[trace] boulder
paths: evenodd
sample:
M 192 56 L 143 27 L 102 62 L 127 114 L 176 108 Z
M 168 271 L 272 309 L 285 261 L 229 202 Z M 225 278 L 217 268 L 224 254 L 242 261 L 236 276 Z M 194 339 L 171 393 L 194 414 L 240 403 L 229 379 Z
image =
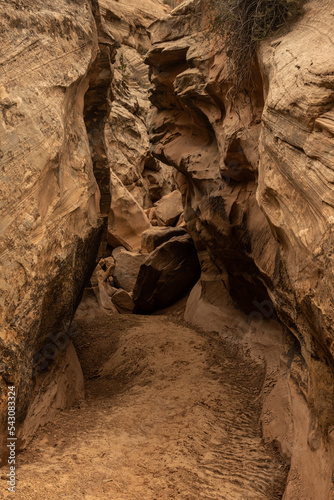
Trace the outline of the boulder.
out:
M 91 289 L 94 293 L 96 297 L 99 307 L 103 308 L 109 314 L 117 314 L 117 311 L 111 300 L 112 295 L 118 290 L 112 286 L 110 282 L 110 276 L 113 271 L 115 267 L 114 260 L 111 256 L 107 259 L 101 259 L 94 271 L 91 277 L 90 282 Z M 81 314 L 85 312 L 81 307 Z
M 101 259 L 99 262 L 99 265 L 101 269 L 105 271 L 104 278 L 106 280 L 111 276 L 113 275 L 115 267 L 115 262 L 112 256 L 109 256 L 109 257 Z
M 133 312 L 134 308 L 134 303 L 132 298 L 130 294 L 124 290 L 117 290 L 112 297 L 112 301 L 114 305 L 115 305 L 119 313 L 124 314 L 130 314 Z
M 141 247 L 143 252 L 150 253 L 154 251 L 157 247 L 174 237 L 181 236 L 186 234 L 186 230 L 180 227 L 155 227 L 142 232 Z
M 194 244 L 189 235 L 175 237 L 164 243 L 154 250 L 147 258 L 140 268 L 137 280 L 134 289 L 133 296 L 135 305 L 138 312 L 149 313 L 155 310 L 169 306 L 182 296 L 184 292 L 195 284 L 200 275 L 200 266 Z
M 176 190 L 165 196 L 155 204 L 156 208 L 156 215 L 158 219 L 163 225 L 168 226 L 172 226 L 177 222 L 179 217 L 183 212 L 182 197 L 179 191 Z
M 146 256 L 135 252 L 130 252 L 123 248 L 119 247 L 113 251 L 113 256 L 115 260 L 114 281 L 117 286 L 124 289 L 128 292 L 132 292 L 138 276 L 139 270 L 146 258 Z

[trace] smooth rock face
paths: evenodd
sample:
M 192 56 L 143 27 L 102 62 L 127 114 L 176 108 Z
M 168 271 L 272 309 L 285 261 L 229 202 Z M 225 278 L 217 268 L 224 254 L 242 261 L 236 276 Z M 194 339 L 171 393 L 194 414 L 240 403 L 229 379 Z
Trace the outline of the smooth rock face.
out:
M 190 237 L 187 235 L 185 236 L 174 237 L 154 250 L 147 258 L 140 269 L 133 293 L 133 298 L 138 311 L 148 313 L 160 308 L 166 307 L 174 302 L 184 294 L 191 286 L 195 284 L 200 275 L 200 267 L 195 247 Z
M 163 227 L 154 227 L 154 228 L 147 230 L 142 233 L 141 240 L 141 247 L 142 251 L 148 253 L 152 252 L 159 246 L 172 238 L 172 237 L 185 235 L 187 231 L 183 228 Z
M 129 250 L 139 250 L 141 243 L 141 233 L 151 227 L 149 220 L 143 210 L 114 173 L 111 173 L 111 181 L 110 185 L 111 197 L 111 204 L 108 219 L 108 242 L 112 247 L 123 246 Z
M 122 288 L 128 292 L 132 292 L 135 285 L 140 268 L 147 256 L 137 253 L 128 251 L 121 247 L 114 250 L 113 255 L 115 262 L 114 279 L 118 287 Z
M 2 392 L 0 410 L 3 425 L 6 407 L 7 383 L 15 384 L 18 392 L 17 413 L 18 422 L 22 421 L 26 413 L 32 385 L 32 359 L 47 339 L 55 333 L 65 331 L 72 317 L 83 287 L 93 268 L 99 240 L 100 224 L 97 213 L 98 190 L 92 167 L 92 163 L 83 116 L 84 95 L 88 87 L 90 66 L 97 54 L 97 30 L 89 2 L 85 0 L 79 3 L 73 0 L 35 1 L 24 0 L 17 9 L 13 2 L 1 2 L 2 28 L 0 86 L 1 179 L 0 220 L 0 344 L 4 372 L 0 382 Z
M 169 226 L 173 226 L 177 222 L 179 217 L 183 212 L 182 197 L 179 191 L 176 190 L 160 199 L 155 205 L 156 209 L 156 215 L 159 221 L 164 225 Z
M 119 312 L 123 314 L 131 314 L 133 311 L 135 306 L 132 298 L 130 294 L 124 290 L 117 290 L 114 295 L 113 293 L 112 300 L 113 304 L 114 304 Z
M 201 291 L 193 296 L 187 318 L 198 315 L 194 301 L 207 301 L 219 311 L 224 305 L 213 302 L 219 276 L 224 290 L 249 314 L 273 315 L 272 301 L 278 316 L 295 336 L 297 348 L 290 361 L 289 378 L 296 391 L 304 394 L 309 415 L 309 428 L 294 434 L 291 455 L 292 467 L 285 498 L 330 498 L 332 461 L 329 434 L 334 424 L 333 330 L 334 290 L 332 253 L 334 209 L 333 184 L 333 98 L 334 48 L 331 38 L 334 9 L 332 2 L 313 0 L 306 3 L 304 16 L 293 25 L 292 31 L 262 43 L 258 54 L 259 66 L 254 66 L 253 76 L 256 86 L 232 98 L 231 85 L 227 77 L 227 56 L 201 36 L 196 23 L 196 2 L 188 1 L 151 27 L 153 47 L 146 59 L 151 66 L 153 89 L 151 99 L 158 110 L 152 120 L 152 139 L 156 157 L 175 167 L 179 173 L 177 180 L 185 203 L 185 220 L 198 250 L 202 268 Z M 311 453 L 317 453 L 318 482 L 311 482 Z M 300 419 L 296 413 L 305 411 L 296 406 L 292 412 L 297 423 Z

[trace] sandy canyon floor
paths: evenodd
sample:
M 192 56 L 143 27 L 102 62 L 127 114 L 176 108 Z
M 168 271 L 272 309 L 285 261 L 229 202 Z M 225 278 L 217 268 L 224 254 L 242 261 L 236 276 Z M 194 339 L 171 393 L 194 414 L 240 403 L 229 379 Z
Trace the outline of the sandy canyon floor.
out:
M 14 497 L 19 500 L 52 499 L 121 500 L 209 499 L 240 500 L 274 500 L 282 497 L 287 475 L 287 466 L 275 451 L 262 442 L 260 427 L 261 397 L 264 378 L 263 368 L 242 353 L 237 346 L 223 335 L 204 333 L 169 315 L 141 316 L 120 315 L 115 317 L 103 316 L 89 320 L 76 320 L 82 334 L 75 340 L 86 381 L 86 399 L 71 410 L 63 412 L 51 423 L 40 430 L 28 449 L 19 455 L 17 490 Z M 13 494 L 6 491 L 7 484 L 4 480 L 0 482 L 1 498 L 10 498 Z

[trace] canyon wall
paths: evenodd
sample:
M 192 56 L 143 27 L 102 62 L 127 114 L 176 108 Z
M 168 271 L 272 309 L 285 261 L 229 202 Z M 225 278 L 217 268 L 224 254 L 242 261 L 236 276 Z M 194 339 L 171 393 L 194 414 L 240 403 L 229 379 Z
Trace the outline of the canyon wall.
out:
M 147 97 L 148 69 L 142 60 L 150 45 L 146 28 L 154 20 L 164 15 L 165 9 L 159 1 L 152 0 L 140 3 L 88 0 L 34 2 L 23 0 L 18 2 L 6 2 L 1 5 L 1 32 L 3 36 L 0 71 L 1 182 L 0 261 L 0 346 L 1 432 L 5 424 L 8 385 L 15 385 L 17 393 L 17 427 L 30 415 L 43 414 L 43 422 L 52 417 L 55 407 L 48 413 L 48 406 L 64 407 L 83 397 L 80 368 L 71 341 L 76 333 L 71 330 L 70 324 L 84 289 L 95 267 L 97 256 L 105 253 L 108 240 L 115 246 L 133 236 L 140 241 L 140 232 L 151 225 L 144 211 L 162 196 L 175 188 L 172 169 L 155 160 L 151 155 L 146 122 L 151 107 Z M 24 442 L 31 438 L 36 422 L 25 422 Z M 40 400 L 39 387 L 44 394 L 48 379 L 51 383 L 50 399 Z M 70 358 L 76 374 L 66 368 Z M 122 234 L 112 234 L 115 225 Z M 57 370 L 65 374 L 58 377 Z
M 11 2 L 1 3 L 1 31 L 2 35 L 0 77 L 1 135 L 1 236 L 0 265 L 1 271 L 0 302 L 1 394 L 1 430 L 3 430 L 7 401 L 7 384 L 15 385 L 17 392 L 17 420 L 22 421 L 26 413 L 33 383 L 33 364 L 39 364 L 41 351 L 47 347 L 42 363 L 52 361 L 60 337 L 67 332 L 82 289 L 92 270 L 98 246 L 101 224 L 98 217 L 98 187 L 93 172 L 92 163 L 83 116 L 84 96 L 89 84 L 88 74 L 98 52 L 98 39 L 96 26 L 89 1 L 58 1 Z
M 204 14 L 198 2 L 189 0 L 150 27 L 153 46 L 146 61 L 151 67 L 153 88 L 151 99 L 157 110 L 151 122 L 152 141 L 156 157 L 176 168 L 183 197 L 187 227 L 196 244 L 202 267 L 202 277 L 189 298 L 186 319 L 205 327 L 209 316 L 216 315 L 218 320 L 212 329 L 219 330 L 219 319 L 233 301 L 247 314 L 250 322 L 277 315 L 296 341 L 288 357 L 285 402 L 289 400 L 293 431 L 288 438 L 286 421 L 282 433 L 273 439 L 292 463 L 285 498 L 332 498 L 333 434 L 334 417 L 333 368 L 333 208 L 333 116 L 334 102 L 333 79 L 333 45 L 331 24 L 334 8 L 330 2 L 311 1 L 306 3 L 303 15 L 291 28 L 262 43 L 253 70 L 254 86 L 235 95 L 228 71 L 228 58 L 217 41 L 203 34 L 200 21 Z M 276 387 L 271 394 L 273 399 L 281 391 Z M 270 436 L 268 421 L 264 433 Z M 288 449 L 282 443 L 290 441 Z
M 139 249 L 141 232 L 151 227 L 154 202 L 175 189 L 175 177 L 183 198 L 185 222 L 198 251 L 202 274 L 189 299 L 185 319 L 215 331 L 222 328 L 230 307 L 236 305 L 249 322 L 278 319 L 284 324 L 290 347 L 281 363 L 281 375 L 267 390 L 263 413 L 263 436 L 274 443 L 291 464 L 285 499 L 306 498 L 322 500 L 333 497 L 332 473 L 334 460 L 333 239 L 334 52 L 331 29 L 334 7 L 329 0 L 307 2 L 303 16 L 287 31 L 261 44 L 253 70 L 255 86 L 235 95 L 228 74 L 228 58 L 218 43 L 203 35 L 198 1 L 186 0 L 168 15 L 160 1 L 68 0 L 21 0 L 1 4 L 0 115 L 1 138 L 0 303 L 0 398 L 1 431 L 5 425 L 8 385 L 16 385 L 18 425 L 27 415 L 41 415 L 44 423 L 51 417 L 46 410 L 51 400 L 44 401 L 37 388 L 52 384 L 56 409 L 83 397 L 82 376 L 71 341 L 77 333 L 69 327 L 84 288 L 96 264 L 96 259 L 120 244 L 131 250 Z M 154 112 L 148 102 L 149 74 Z M 64 355 L 48 373 L 58 353 Z M 26 423 L 30 437 L 37 428 Z M 28 405 L 34 395 L 36 404 Z

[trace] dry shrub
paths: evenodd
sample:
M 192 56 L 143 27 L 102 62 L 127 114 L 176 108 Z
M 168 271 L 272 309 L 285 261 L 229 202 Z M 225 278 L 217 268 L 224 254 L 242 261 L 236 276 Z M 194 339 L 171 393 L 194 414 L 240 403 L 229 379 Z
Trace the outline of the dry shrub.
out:
M 205 20 L 206 31 L 220 39 L 226 52 L 230 59 L 230 76 L 237 93 L 252 84 L 252 68 L 257 48 L 259 43 L 279 30 L 288 27 L 291 21 L 300 15 L 302 11 L 302 6 L 305 0 L 202 0 L 202 10 L 207 13 Z

